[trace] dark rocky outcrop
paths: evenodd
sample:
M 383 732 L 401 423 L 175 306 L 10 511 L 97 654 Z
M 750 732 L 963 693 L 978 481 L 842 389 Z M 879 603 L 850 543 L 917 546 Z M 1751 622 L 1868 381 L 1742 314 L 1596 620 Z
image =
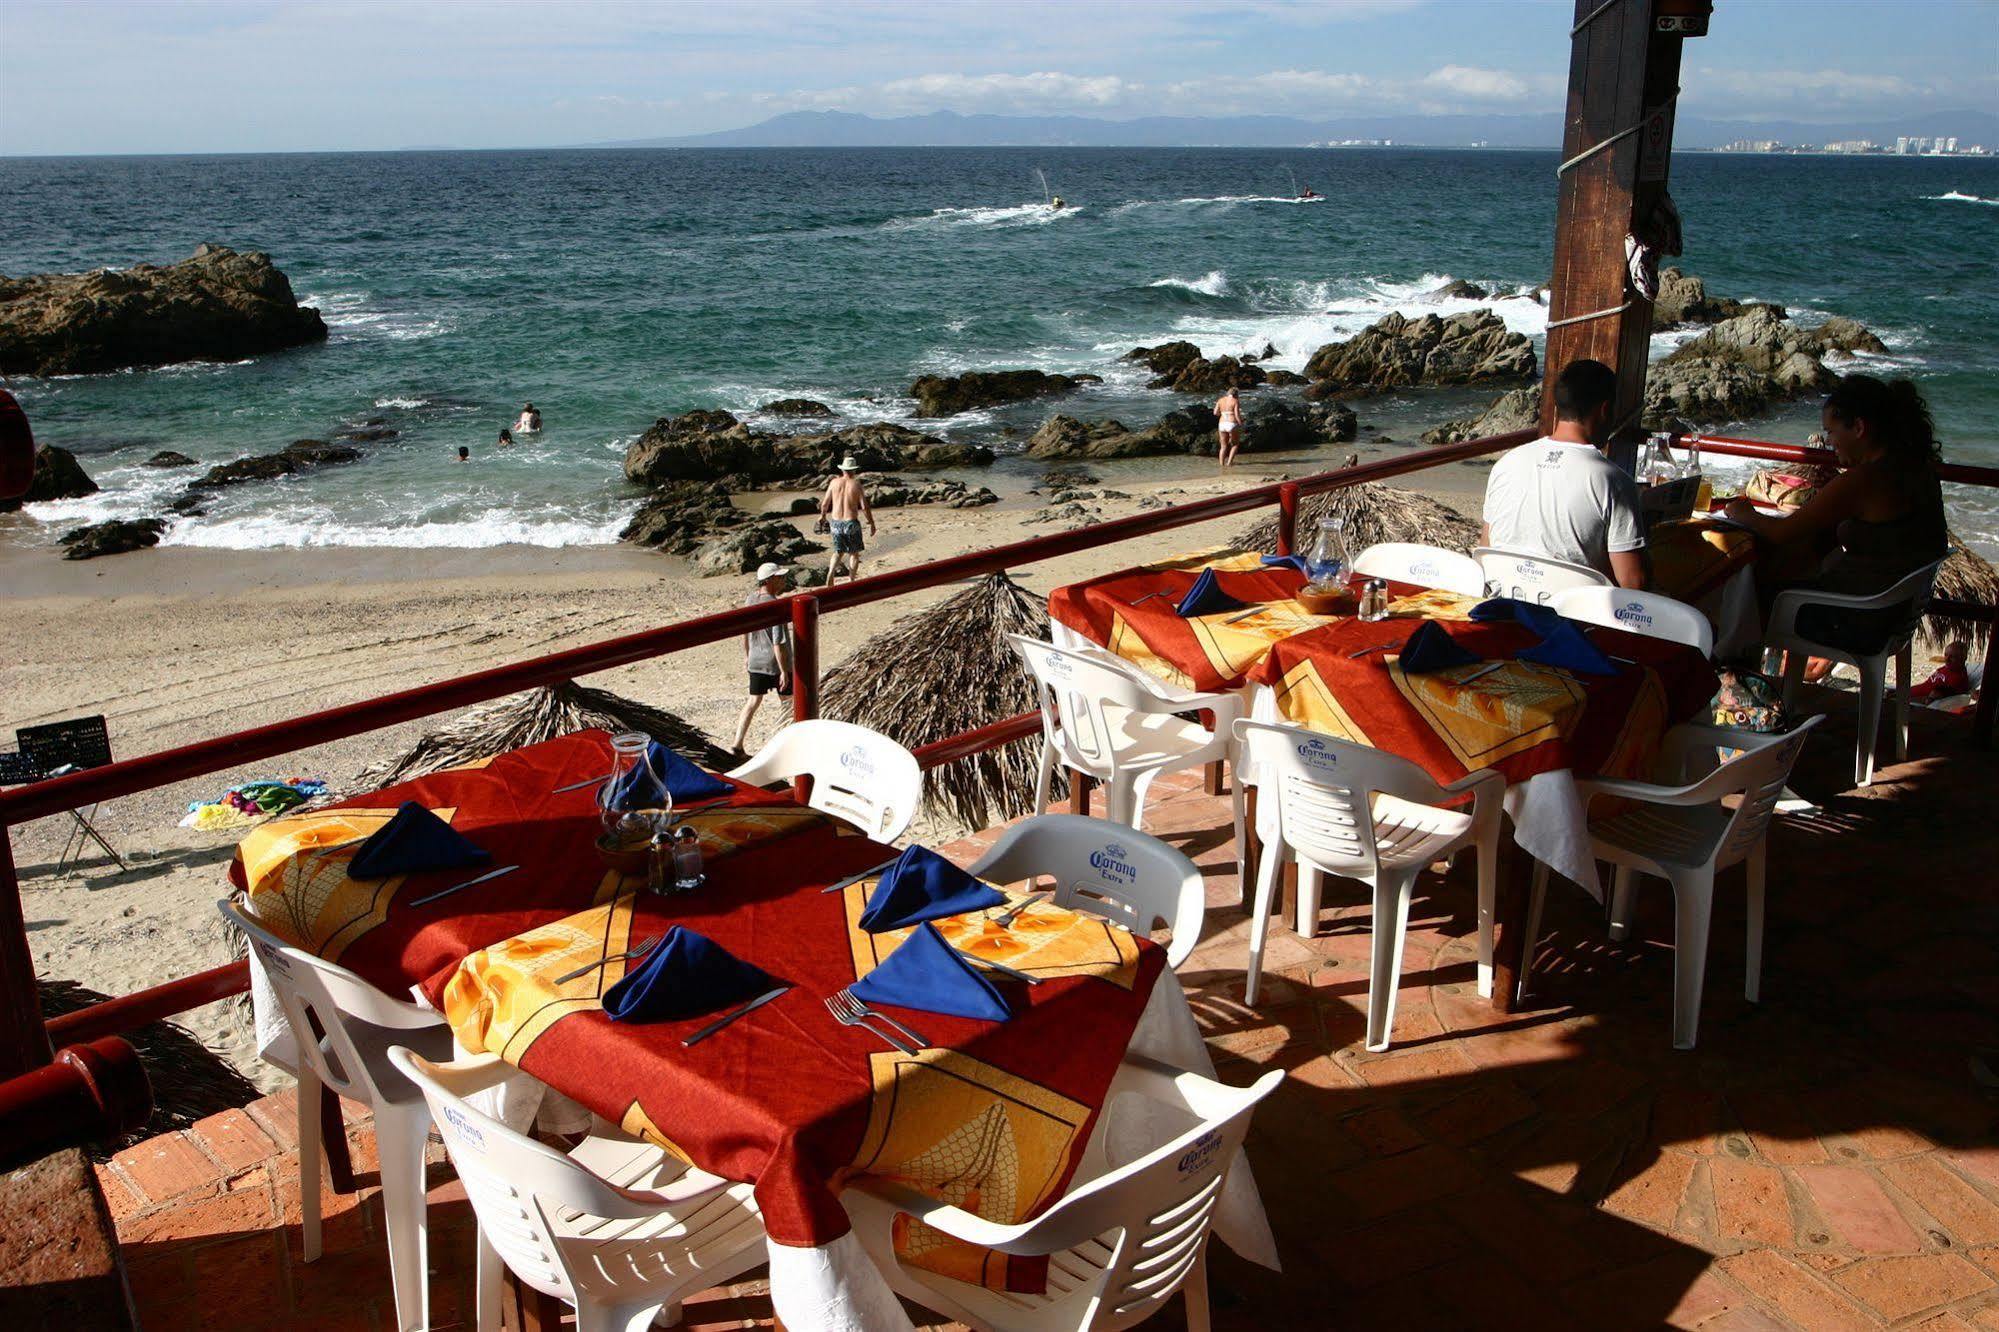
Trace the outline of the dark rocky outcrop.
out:
M 359 448 L 317 440 L 297 440 L 278 453 L 248 457 L 213 467 L 190 485 L 190 490 L 213 490 L 252 481 L 274 479 L 306 470 L 356 461 L 363 456 Z
M 823 551 L 825 547 L 800 533 L 788 520 L 765 518 L 733 529 L 701 546 L 694 554 L 695 566 L 703 576 L 749 573 L 766 561 L 787 563 L 802 555 Z
M 371 424 L 362 426 L 346 428 L 335 432 L 334 438 L 359 443 L 379 442 L 397 438 L 401 433 L 397 428 Z
M 1489 298 L 1490 293 L 1487 289 L 1463 279 L 1454 279 L 1433 290 L 1430 294 L 1435 299 L 1459 299 L 1484 300 Z
M 999 502 L 996 492 L 983 486 L 974 487 L 953 479 L 913 481 L 898 477 L 884 477 L 877 484 L 866 487 L 870 507 L 880 509 L 939 504 L 956 509 L 978 507 Z
M 1296 372 L 1282 369 L 1272 369 L 1265 372 L 1265 384 L 1272 387 L 1282 387 L 1302 385 L 1309 383 L 1306 377 Z
M 144 465 L 150 467 L 166 468 L 198 465 L 198 460 L 173 450 L 163 450 L 149 457 Z
M 1192 406 L 1169 414 L 1151 426 L 1136 431 L 1116 420 L 1087 422 L 1065 415 L 1052 416 L 1030 439 L 1024 454 L 1037 459 L 1104 459 L 1181 454 L 1212 456 L 1217 450 L 1216 416 L 1210 407 Z M 1242 451 L 1249 452 L 1295 449 L 1354 438 L 1358 424 L 1352 411 L 1339 403 L 1309 403 L 1277 397 L 1261 399 L 1245 408 Z
M 1200 359 L 1201 354 L 1198 345 L 1180 339 L 1150 347 L 1137 347 L 1126 353 L 1121 359 L 1142 364 L 1156 377 L 1163 376 L 1170 378 L 1191 362 Z
M 1488 437 L 1524 429 L 1538 429 L 1542 394 L 1539 386 L 1526 386 L 1503 393 L 1477 415 L 1447 422 L 1424 433 L 1421 441 L 1427 445 L 1441 445 Z
M 1764 302 L 1745 302 L 1709 295 L 1702 279 L 1671 267 L 1660 270 L 1658 292 L 1653 305 L 1653 328 L 1666 329 L 1687 325 L 1711 325 L 1757 310 L 1768 310 L 1781 320 L 1787 315 L 1784 307 Z
M 1532 380 L 1537 362 L 1529 339 L 1511 331 L 1490 310 L 1476 310 L 1445 318 L 1430 314 L 1414 321 L 1393 312 L 1349 341 L 1322 346 L 1308 362 L 1305 373 L 1313 382 L 1306 393 L 1313 398 L 1372 393 L 1394 388 Z
M 640 507 L 620 533 L 619 540 L 676 554 L 689 554 L 726 529 L 752 522 L 754 516 L 732 504 L 727 492 L 709 482 L 683 481 L 669 484 L 653 494 Z
M 1676 349 L 1648 371 L 1642 424 L 1649 429 L 1667 429 L 1750 418 L 1786 401 L 1830 388 L 1838 374 L 1826 364 L 1827 356 L 1887 350 L 1877 337 L 1853 320 L 1838 317 L 1808 329 L 1780 316 L 1773 307 L 1759 306 L 1717 324 Z
M 1231 386 L 1239 389 L 1255 387 L 1265 382 L 1267 373 L 1259 366 L 1228 355 L 1211 360 L 1197 356 L 1182 366 L 1176 374 L 1157 376 L 1147 387 L 1168 388 L 1182 392 L 1205 394 L 1218 394 Z
M 1351 408 L 1340 402 L 1313 402 L 1274 397 L 1261 399 L 1245 407 L 1242 448 L 1246 452 L 1311 448 L 1328 442 L 1346 442 L 1355 439 L 1358 431 L 1357 417 Z
M 62 535 L 59 540 L 65 551 L 64 559 L 84 560 L 152 547 L 158 543 L 166 527 L 164 519 L 148 517 L 136 520 L 110 520 L 75 529 Z
M 0 279 L 0 372 L 40 375 L 90 373 L 195 360 L 234 360 L 326 339 L 327 329 L 317 310 L 299 306 L 287 278 L 263 252 L 240 253 L 204 243 L 189 259 L 167 266 L 143 264 L 127 269 Z
M 815 400 L 800 398 L 786 398 L 767 403 L 759 409 L 760 414 L 791 418 L 832 418 L 837 414 L 831 407 Z
M 87 496 L 98 491 L 99 487 L 87 474 L 72 453 L 56 446 L 43 445 L 36 452 L 32 477 L 26 493 L 11 499 L 0 499 L 0 512 L 15 511 L 24 504 Z
M 779 435 L 753 431 L 729 412 L 698 410 L 673 418 L 661 418 L 627 449 L 624 467 L 626 478 L 639 485 L 656 486 L 675 481 L 729 479 L 732 485 L 760 485 L 773 482 L 802 481 L 825 476 L 843 456 L 853 455 L 863 470 L 873 472 L 987 465 L 994 459 L 991 450 L 982 446 L 953 443 L 900 426 L 880 423 L 855 426 L 825 434 Z
M 923 376 L 910 385 L 909 394 L 917 400 L 919 416 L 943 417 L 983 407 L 994 406 L 1068 393 L 1082 384 L 1101 382 L 1100 376 L 1051 374 L 1035 370 L 969 372 L 954 376 Z

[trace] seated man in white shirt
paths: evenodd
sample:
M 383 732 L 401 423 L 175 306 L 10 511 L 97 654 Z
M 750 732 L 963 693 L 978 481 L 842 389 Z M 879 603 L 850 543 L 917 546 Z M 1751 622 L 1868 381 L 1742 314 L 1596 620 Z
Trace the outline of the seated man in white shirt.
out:
M 1615 372 L 1600 362 L 1583 358 L 1567 365 L 1555 382 L 1556 424 L 1552 434 L 1505 453 L 1490 473 L 1485 496 L 1482 544 L 1502 549 L 1539 554 L 1593 568 L 1627 589 L 1644 587 L 1644 550 L 1646 539 L 1636 480 L 1609 460 L 1601 450 L 1609 432 L 1617 385 Z

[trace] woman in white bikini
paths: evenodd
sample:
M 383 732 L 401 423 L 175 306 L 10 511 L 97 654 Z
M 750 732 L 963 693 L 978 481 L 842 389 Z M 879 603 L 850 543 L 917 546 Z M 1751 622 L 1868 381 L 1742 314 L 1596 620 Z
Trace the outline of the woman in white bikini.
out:
M 1216 403 L 1214 408 L 1218 421 L 1218 453 L 1220 466 L 1224 468 L 1231 466 L 1237 450 L 1241 424 L 1241 408 L 1235 387 L 1230 386 Z

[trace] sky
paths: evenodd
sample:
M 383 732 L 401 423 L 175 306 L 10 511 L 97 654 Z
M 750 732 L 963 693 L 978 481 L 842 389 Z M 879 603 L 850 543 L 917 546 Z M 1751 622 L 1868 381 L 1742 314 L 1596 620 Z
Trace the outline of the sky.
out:
M 793 110 L 834 109 L 888 116 L 942 111 L 1100 116 L 1282 114 L 1312 118 L 1378 114 L 1559 111 L 1575 5 L 1561 0 L 1055 0 L 704 0 L 700 3 L 591 3 L 587 0 L 0 0 L 0 154 L 220 152 L 561 145 L 728 130 Z M 1688 43 L 1680 112 L 1716 118 L 1839 121 L 1967 108 L 1999 113 L 1999 0 L 1719 0 L 1709 37 Z

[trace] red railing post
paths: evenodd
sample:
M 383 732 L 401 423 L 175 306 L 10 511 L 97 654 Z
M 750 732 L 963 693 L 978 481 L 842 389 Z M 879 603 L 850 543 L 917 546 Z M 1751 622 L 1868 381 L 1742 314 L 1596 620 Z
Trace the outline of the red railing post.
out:
M 791 597 L 793 715 L 795 721 L 806 721 L 818 717 L 819 657 L 818 626 L 820 605 L 817 598 L 806 593 Z M 811 791 L 810 776 L 794 778 L 794 795 L 802 803 L 809 800 Z
M 0 823 L 0 1080 L 9 1079 L 50 1063 L 54 1053 L 41 1014 L 38 986 L 28 940 L 17 872 L 12 853 L 10 827 Z
M 1283 556 L 1295 554 L 1296 528 L 1298 510 L 1299 488 L 1296 483 L 1287 481 L 1280 485 L 1278 493 L 1279 512 L 1277 546 L 1276 554 Z

